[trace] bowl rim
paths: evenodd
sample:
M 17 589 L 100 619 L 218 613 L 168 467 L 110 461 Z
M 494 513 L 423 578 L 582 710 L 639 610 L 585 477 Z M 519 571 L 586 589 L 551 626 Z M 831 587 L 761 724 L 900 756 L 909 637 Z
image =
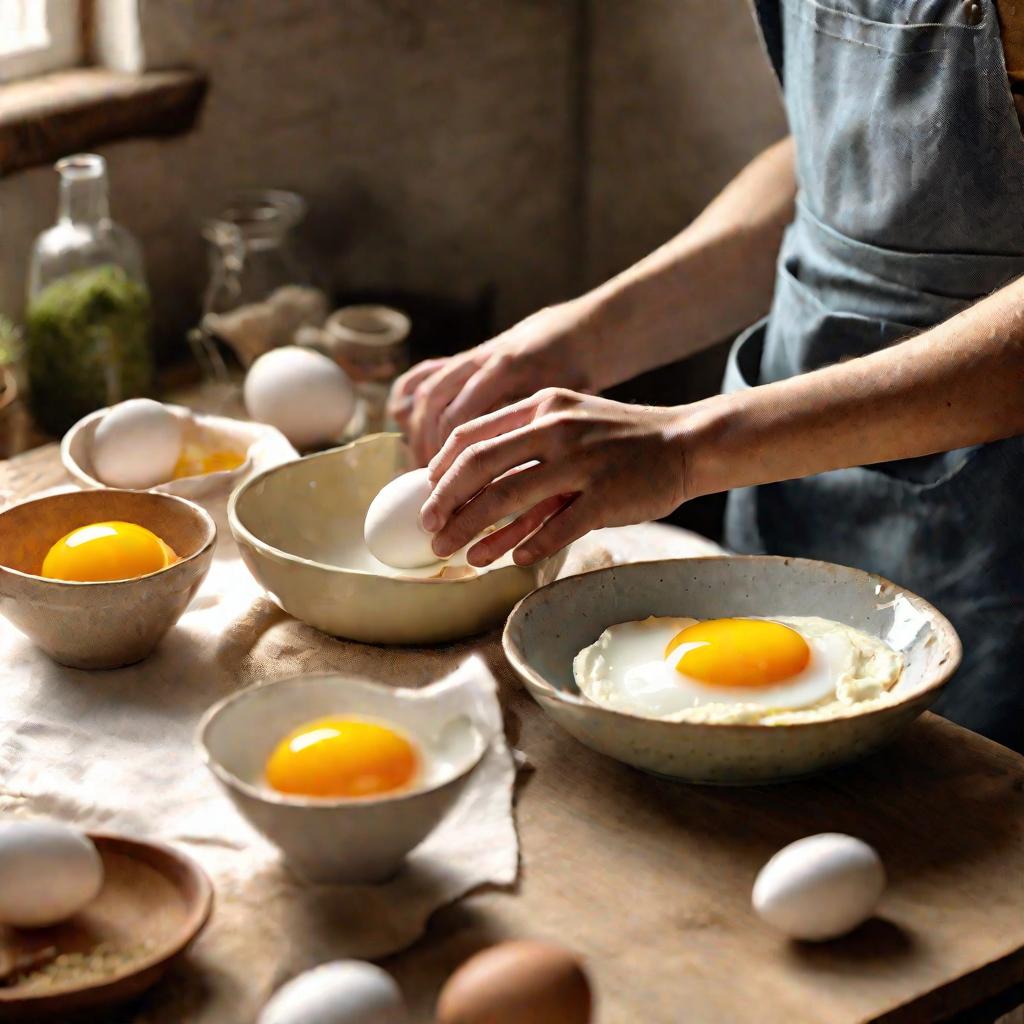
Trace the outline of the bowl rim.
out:
M 952 624 L 931 602 L 879 575 L 853 567 L 820 560 L 778 555 L 723 554 L 684 558 L 654 559 L 602 567 L 550 582 L 522 598 L 511 610 L 502 633 L 502 647 L 507 659 L 535 698 L 539 695 L 570 706 L 586 708 L 588 712 L 614 720 L 625 719 L 646 724 L 652 728 L 666 728 L 683 731 L 726 730 L 736 733 L 763 734 L 765 730 L 802 730 L 841 727 L 844 722 L 888 714 L 919 701 L 929 695 L 934 697 L 946 684 L 958 668 L 962 658 L 962 644 Z M 554 686 L 530 666 L 512 638 L 512 630 L 526 607 L 544 590 L 561 587 L 581 577 L 612 572 L 618 569 L 647 565 L 668 566 L 686 563 L 711 561 L 755 561 L 819 567 L 838 567 L 876 585 L 892 589 L 912 599 L 930 613 L 938 630 L 947 640 L 950 655 L 927 687 L 907 695 L 895 703 L 851 714 L 827 718 L 817 721 L 769 725 L 762 723 L 738 723 L 673 721 L 645 716 L 600 705 L 584 697 L 566 693 Z
M 509 565 L 477 571 L 474 575 L 449 578 L 382 575 L 369 570 L 325 563 L 286 551 L 261 539 L 242 523 L 237 508 L 246 492 L 271 475 L 306 462 L 337 455 L 350 449 L 378 442 L 382 438 L 401 438 L 397 432 L 384 431 L 365 435 L 345 444 L 303 456 L 290 462 L 268 467 L 238 485 L 229 496 L 226 510 L 229 527 L 235 539 L 251 546 L 264 555 L 285 562 L 344 576 L 362 576 L 398 584 L 461 586 L 475 584 L 483 579 L 504 573 L 528 572 L 536 576 L 554 556 L 549 556 L 529 566 Z
M 185 476 L 158 483 L 149 488 L 114 488 L 86 472 L 71 453 L 71 446 L 80 434 L 94 421 L 99 421 L 115 407 L 107 406 L 88 414 L 77 421 L 66 431 L 61 440 L 59 450 L 61 462 L 68 473 L 81 483 L 92 489 L 123 490 L 146 490 L 158 493 L 175 493 L 161 490 L 169 486 L 187 484 L 197 481 L 209 481 L 213 483 L 228 482 L 231 478 L 240 477 L 251 470 L 253 463 L 252 449 L 259 439 L 254 439 L 247 444 L 244 461 L 231 470 L 220 470 L 209 473 Z M 183 414 L 197 423 L 214 421 L 221 422 L 244 423 L 248 421 L 213 414 L 201 413 L 182 405 L 160 402 L 179 416 Z
M 378 691 L 404 694 L 400 699 L 414 699 L 419 690 L 395 687 L 351 676 L 341 670 L 293 674 L 273 679 L 265 679 L 236 691 L 215 702 L 204 713 L 194 731 L 193 741 L 203 763 L 222 785 L 240 792 L 262 803 L 277 806 L 321 810 L 368 808 L 391 804 L 400 805 L 446 788 L 466 778 L 476 770 L 492 747 L 492 737 L 476 718 L 467 716 L 480 741 L 478 749 L 465 765 L 454 774 L 431 785 L 368 797 L 313 797 L 281 793 L 247 782 L 226 767 L 212 752 L 207 741 L 207 734 L 214 722 L 232 705 L 251 697 L 256 691 L 306 680 L 344 679 L 347 685 Z
M 119 495 L 130 494 L 143 494 L 185 505 L 192 514 L 196 514 L 206 529 L 206 535 L 202 544 L 191 554 L 157 570 L 138 576 L 106 581 L 81 581 L 61 580 L 21 571 L 10 566 L 0 563 L 0 572 L 48 585 L 76 588 L 129 586 L 165 573 L 181 569 L 206 555 L 215 545 L 217 538 L 216 524 L 209 512 L 198 504 L 182 496 L 161 491 L 121 489 L 103 487 L 87 491 L 75 490 L 61 492 L 23 500 L 0 510 L 0 518 L 14 510 L 33 503 L 59 500 L 68 495 L 88 493 L 92 495 L 105 490 Z

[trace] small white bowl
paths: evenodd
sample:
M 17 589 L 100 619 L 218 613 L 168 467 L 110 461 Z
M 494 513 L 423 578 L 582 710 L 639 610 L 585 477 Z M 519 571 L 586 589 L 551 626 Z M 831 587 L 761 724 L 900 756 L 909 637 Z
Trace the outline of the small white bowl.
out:
M 231 695 L 209 709 L 198 727 L 197 742 L 207 765 L 244 817 L 282 851 L 297 873 L 314 882 L 377 883 L 396 874 L 406 856 L 434 830 L 454 804 L 488 748 L 491 732 L 483 706 L 468 702 L 465 689 L 443 683 L 420 690 L 398 689 L 336 674 L 298 676 L 260 684 Z M 393 725 L 413 739 L 425 761 L 422 778 L 413 789 L 371 798 L 317 798 L 278 793 L 263 782 L 266 761 L 279 742 L 296 727 L 326 716 L 351 716 Z
M 247 477 L 254 468 L 265 468 L 298 458 L 296 450 L 277 429 L 265 424 L 218 416 L 196 413 L 183 406 L 167 404 L 167 408 L 180 417 L 185 424 L 185 444 L 199 444 L 210 450 L 233 450 L 247 453 L 245 460 L 235 469 L 179 478 L 156 485 L 149 490 L 176 495 L 194 500 L 220 493 L 225 495 Z M 100 422 L 111 409 L 103 408 L 84 417 L 71 427 L 62 439 L 60 449 L 62 463 L 69 474 L 85 488 L 94 489 L 108 486 L 96 477 L 92 457 L 92 448 L 96 430 Z

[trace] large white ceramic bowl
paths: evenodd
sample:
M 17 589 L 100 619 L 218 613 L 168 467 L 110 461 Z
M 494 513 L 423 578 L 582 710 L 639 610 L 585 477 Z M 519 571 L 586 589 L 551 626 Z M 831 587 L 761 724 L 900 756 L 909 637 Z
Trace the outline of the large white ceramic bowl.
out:
M 299 455 L 284 436 L 275 428 L 265 424 L 194 412 L 182 406 L 168 405 L 185 423 L 185 443 L 199 444 L 209 450 L 229 450 L 245 453 L 245 460 L 234 469 L 180 478 L 156 485 L 149 490 L 176 495 L 194 500 L 226 494 L 256 469 L 296 459 Z M 104 408 L 85 416 L 70 428 L 61 441 L 61 459 L 65 469 L 79 484 L 88 489 L 108 487 L 96 477 L 92 457 L 92 448 L 96 430 L 101 420 L 111 410 Z
M 566 552 L 531 567 L 516 566 L 508 556 L 483 571 L 454 562 L 438 577 L 436 568 L 400 571 L 376 561 L 366 548 L 362 535 L 366 510 L 383 485 L 410 468 L 408 453 L 398 434 L 378 434 L 259 473 L 233 493 L 228 503 L 228 522 L 246 565 L 271 597 L 286 611 L 326 633 L 369 643 L 398 644 L 435 644 L 477 634 L 501 622 L 518 599 L 556 576 Z
M 779 557 L 726 556 L 636 563 L 602 569 L 554 582 L 523 599 L 509 616 L 503 639 L 506 655 L 534 698 L 555 721 L 590 748 L 645 770 L 691 782 L 746 784 L 773 782 L 817 772 L 862 756 L 885 744 L 932 703 L 960 663 L 960 641 L 948 620 L 925 600 L 876 575 L 825 562 Z M 772 726 L 671 722 L 646 718 L 598 706 L 581 695 L 573 679 L 572 658 L 610 625 L 653 615 L 707 618 L 739 616 L 814 615 L 845 623 L 882 639 L 904 657 L 904 669 L 893 692 L 902 699 L 892 706 L 819 722 Z
M 214 705 L 199 724 L 197 740 L 206 764 L 245 818 L 279 848 L 300 875 L 317 882 L 373 883 L 394 876 L 407 855 L 434 830 L 454 804 L 489 746 L 490 733 L 482 708 L 466 702 L 465 690 L 442 685 L 421 690 L 403 690 L 339 675 L 299 676 L 257 685 L 234 694 Z M 283 794 L 270 789 L 264 781 L 265 763 L 281 739 L 301 725 L 328 716 L 365 718 L 396 726 L 414 741 L 425 759 L 422 774 L 414 789 L 373 798 L 314 798 Z

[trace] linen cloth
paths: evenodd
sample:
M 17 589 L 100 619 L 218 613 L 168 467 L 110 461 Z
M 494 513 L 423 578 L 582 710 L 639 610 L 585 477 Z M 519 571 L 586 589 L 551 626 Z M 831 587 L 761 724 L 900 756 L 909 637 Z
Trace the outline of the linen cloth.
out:
M 469 684 L 490 693 L 494 716 L 500 716 L 492 670 L 504 664 L 498 631 L 461 643 L 430 649 L 384 648 L 330 638 L 292 618 L 266 598 L 241 561 L 231 538 L 222 530 L 210 574 L 188 609 L 154 654 L 139 665 L 112 671 L 87 672 L 58 666 L 0 618 L 0 815 L 54 817 L 87 828 L 170 842 L 195 858 L 210 874 L 216 890 L 213 918 L 187 958 L 135 1008 L 102 1019 L 140 1024 L 249 1024 L 276 986 L 307 967 L 341 957 L 377 958 L 408 946 L 421 935 L 432 912 L 482 885 L 510 886 L 516 879 L 519 855 L 512 809 L 515 766 L 501 732 L 451 816 L 410 856 L 396 879 L 379 886 L 328 886 L 305 883 L 291 874 L 276 850 L 241 818 L 201 761 L 192 741 L 196 724 L 207 707 L 229 693 L 262 680 L 306 672 L 333 671 L 403 687 L 419 687 L 459 671 Z M 598 532 L 574 546 L 562 575 L 627 560 L 718 552 L 716 546 L 685 531 L 651 525 Z

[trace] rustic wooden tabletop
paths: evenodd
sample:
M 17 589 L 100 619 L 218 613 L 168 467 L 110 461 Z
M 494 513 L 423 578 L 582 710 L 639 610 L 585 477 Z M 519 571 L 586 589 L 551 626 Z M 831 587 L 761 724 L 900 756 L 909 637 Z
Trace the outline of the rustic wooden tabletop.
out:
M 543 936 L 563 943 L 586 956 L 598 994 L 598 1024 L 840 1024 L 992 1020 L 1024 997 L 1024 758 L 929 713 L 918 721 L 890 748 L 859 764 L 803 782 L 760 788 L 734 789 L 687 786 L 656 779 L 586 750 L 558 728 L 519 687 L 493 636 L 481 646 L 501 684 L 508 736 L 532 766 L 520 776 L 517 812 L 523 864 L 516 890 L 479 893 L 435 915 L 426 936 L 410 949 L 385 961 L 411 1000 L 415 1020 L 427 1021 L 442 980 L 471 952 L 504 937 Z M 757 870 L 776 849 L 798 837 L 821 831 L 847 831 L 877 846 L 891 879 L 878 916 L 846 939 L 820 945 L 789 943 L 752 916 L 748 897 Z M 66 480 L 52 444 L 0 464 L 0 502 L 7 503 Z

